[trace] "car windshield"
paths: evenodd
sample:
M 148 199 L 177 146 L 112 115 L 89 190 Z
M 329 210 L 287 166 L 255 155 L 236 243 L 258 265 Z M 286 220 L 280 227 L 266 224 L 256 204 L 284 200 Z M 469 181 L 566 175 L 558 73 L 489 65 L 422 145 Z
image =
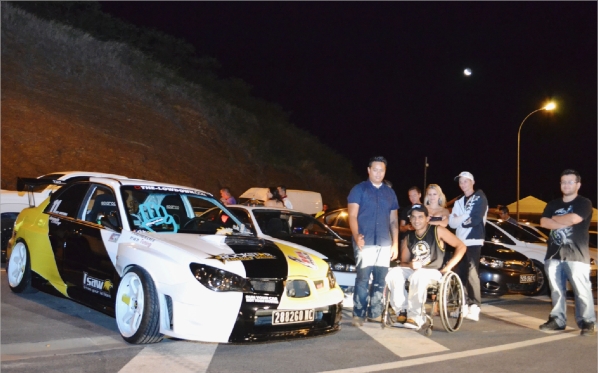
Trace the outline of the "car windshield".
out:
M 541 240 L 544 242 L 546 242 L 546 237 L 544 237 L 543 233 L 539 231 L 533 230 L 535 229 L 531 227 L 523 224 L 521 224 L 520 227 L 530 233 L 536 236 Z
M 226 209 L 216 199 L 209 195 L 195 190 L 171 187 L 134 185 L 135 186 L 122 186 L 121 192 L 131 230 L 142 230 L 165 233 L 192 233 L 207 234 L 245 232 L 245 226 L 235 217 L 226 224 L 212 224 L 201 219 L 200 215 L 208 209 L 215 208 Z
M 530 233 L 518 225 L 513 224 L 505 221 L 499 221 L 495 223 L 501 228 L 511 235 L 516 239 L 523 242 L 532 243 L 545 243 L 545 240 L 541 239 L 535 235 Z
M 323 224 L 312 217 L 306 214 L 284 210 L 253 210 L 253 214 L 262 232 L 273 237 L 281 237 L 287 235 L 307 235 L 333 238 L 334 234 L 326 228 Z

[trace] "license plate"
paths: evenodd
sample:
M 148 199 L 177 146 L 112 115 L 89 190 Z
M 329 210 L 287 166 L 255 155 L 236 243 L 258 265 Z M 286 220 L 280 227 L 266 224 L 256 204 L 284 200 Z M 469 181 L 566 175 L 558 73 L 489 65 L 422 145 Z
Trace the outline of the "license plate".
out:
M 313 309 L 308 309 L 304 310 L 292 310 L 280 311 L 274 310 L 272 314 L 272 324 L 275 325 L 288 324 L 297 323 L 310 322 L 314 321 L 314 315 L 315 313 Z
M 529 275 L 520 275 L 520 283 L 532 283 L 536 281 L 536 276 L 535 274 L 531 274 Z

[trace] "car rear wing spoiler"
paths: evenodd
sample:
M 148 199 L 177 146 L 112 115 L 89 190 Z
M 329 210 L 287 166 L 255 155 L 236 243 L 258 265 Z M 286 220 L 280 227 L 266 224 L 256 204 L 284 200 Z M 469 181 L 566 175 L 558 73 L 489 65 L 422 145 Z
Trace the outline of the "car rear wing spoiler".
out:
M 37 186 L 53 185 L 60 186 L 67 185 L 67 182 L 62 180 L 56 179 L 47 179 L 27 178 L 23 178 L 17 177 L 17 191 L 21 192 L 26 191 L 28 192 L 28 200 L 30 207 L 35 207 L 35 199 L 33 191 L 33 188 Z

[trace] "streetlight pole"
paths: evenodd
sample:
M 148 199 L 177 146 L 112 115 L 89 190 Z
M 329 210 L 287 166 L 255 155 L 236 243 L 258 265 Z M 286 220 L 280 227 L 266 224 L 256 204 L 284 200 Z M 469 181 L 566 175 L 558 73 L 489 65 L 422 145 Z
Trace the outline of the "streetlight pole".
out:
M 425 161 L 424 174 L 424 186 L 422 190 L 424 191 L 424 195 L 425 193 L 426 187 L 426 183 L 427 169 L 429 166 L 427 159 L 427 157 L 425 157 Z
M 516 216 L 518 222 L 519 220 L 519 211 L 520 189 L 520 135 L 521 129 L 525 121 L 533 114 L 539 111 L 546 110 L 551 111 L 557 106 L 551 102 L 547 104 L 547 105 L 528 114 L 521 123 L 519 127 L 518 133 L 517 154 L 517 185 L 516 208 Z

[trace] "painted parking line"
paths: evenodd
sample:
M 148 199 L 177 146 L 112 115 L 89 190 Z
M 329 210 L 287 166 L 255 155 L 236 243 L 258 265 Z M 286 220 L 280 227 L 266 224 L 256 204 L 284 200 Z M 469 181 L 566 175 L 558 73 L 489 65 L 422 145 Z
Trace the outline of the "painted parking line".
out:
M 206 343 L 183 341 L 175 341 L 177 342 L 155 344 L 146 347 L 141 351 L 122 368 L 118 373 L 139 373 L 137 372 L 152 373 L 172 372 L 181 373 L 202 373 L 206 372 L 218 345 L 217 343 Z
M 519 349 L 540 344 L 559 341 L 568 338 L 578 337 L 578 333 L 562 333 L 525 341 L 496 346 L 494 346 L 478 349 L 432 356 L 411 359 L 387 363 L 351 368 L 336 370 L 321 372 L 322 373 L 362 373 L 397 369 L 419 365 L 427 364 L 476 356 L 493 353 L 499 353 L 505 351 Z
M 449 349 L 416 331 L 402 328 L 388 327 L 382 329 L 381 323 L 364 322 L 366 323 L 359 329 L 396 355 L 400 357 L 408 357 L 440 352 L 449 351 Z M 347 327 L 351 327 L 352 311 L 343 310 L 343 316 L 342 323 Z
M 42 357 L 50 356 L 89 353 L 114 349 L 129 348 L 133 346 L 125 342 L 119 337 L 101 336 L 103 337 L 83 338 L 77 338 L 30 343 L 1 344 L 1 355 L 0 359 L 2 362 Z
M 360 329 L 383 346 L 399 357 L 409 357 L 419 355 L 448 351 L 450 350 L 444 346 L 421 334 L 416 331 L 402 328 L 389 327 L 382 329 L 380 323 L 365 323 Z
M 494 306 L 486 304 L 482 304 L 481 309 L 482 314 L 505 321 L 511 323 L 519 325 L 528 328 L 539 331 L 539 325 L 544 324 L 546 320 L 524 315 L 524 314 L 519 313 Z M 562 333 L 562 331 L 541 331 L 547 333 Z M 574 328 L 567 326 L 565 330 L 574 330 Z

